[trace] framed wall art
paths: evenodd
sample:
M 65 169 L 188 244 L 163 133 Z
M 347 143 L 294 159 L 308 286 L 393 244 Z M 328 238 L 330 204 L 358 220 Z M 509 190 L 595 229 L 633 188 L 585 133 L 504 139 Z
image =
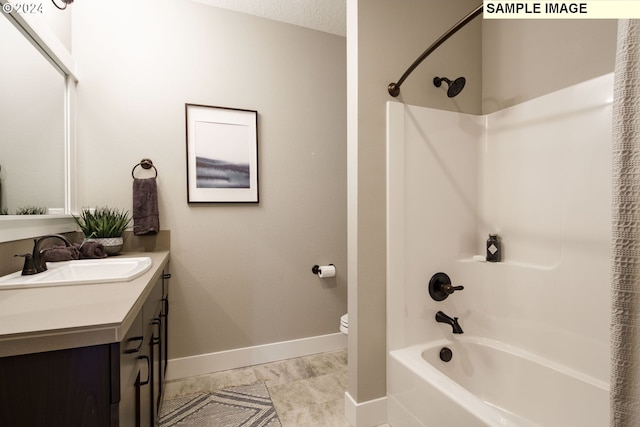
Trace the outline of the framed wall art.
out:
M 185 104 L 186 122 L 187 180 L 188 203 L 259 203 L 258 183 L 258 158 L 257 111 L 191 104 Z

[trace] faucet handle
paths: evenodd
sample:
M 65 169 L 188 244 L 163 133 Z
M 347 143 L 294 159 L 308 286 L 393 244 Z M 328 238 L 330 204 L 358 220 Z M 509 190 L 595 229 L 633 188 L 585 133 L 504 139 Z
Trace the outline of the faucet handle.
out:
M 26 253 L 28 254 L 15 254 L 14 257 L 24 257 L 25 259 L 24 265 L 22 271 L 22 275 L 32 275 L 37 273 L 36 267 L 33 259 L 32 254 Z
M 464 289 L 464 286 L 460 285 L 461 286 L 453 286 L 450 284 L 444 284 L 440 286 L 440 289 L 448 294 L 451 294 L 455 292 L 453 291 L 460 291 Z
M 447 274 L 440 272 L 432 276 L 429 282 L 429 293 L 432 298 L 436 301 L 441 301 L 445 299 L 450 295 L 456 291 L 460 291 L 464 289 L 464 286 L 452 286 L 450 277 Z

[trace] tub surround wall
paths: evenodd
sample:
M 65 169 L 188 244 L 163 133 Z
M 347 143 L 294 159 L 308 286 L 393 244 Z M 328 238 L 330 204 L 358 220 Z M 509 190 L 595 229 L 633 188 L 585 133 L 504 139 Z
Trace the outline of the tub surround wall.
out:
M 484 139 L 485 120 L 480 116 L 449 112 L 388 102 L 389 132 L 388 136 L 387 233 L 387 333 L 389 351 L 433 339 L 432 334 L 442 335 L 451 332 L 451 327 L 435 323 L 435 311 L 442 310 L 449 315 L 459 317 L 464 331 L 468 333 L 462 313 L 457 304 L 467 289 L 456 293 L 443 302 L 437 303 L 429 298 L 428 285 L 430 277 L 437 272 L 446 272 L 456 285 L 460 284 L 458 275 L 454 274 L 460 259 L 470 259 L 477 250 L 477 226 L 481 223 L 478 199 L 478 184 L 480 173 L 479 157 Z
M 460 263 L 460 281 L 468 282 L 470 292 L 464 296 L 472 313 L 484 313 L 476 320 L 472 314 L 466 322 L 481 327 L 477 332 L 527 349 L 608 383 L 609 378 L 609 345 L 611 206 L 611 134 L 613 87 L 613 74 L 608 74 L 487 116 L 486 147 L 482 150 L 481 201 L 477 253 L 484 253 L 483 244 L 489 232 L 496 232 L 502 236 L 505 262 L 497 264 Z
M 458 317 L 465 334 L 490 338 L 514 345 L 604 382 L 608 382 L 610 171 L 611 111 L 613 76 L 609 74 L 486 116 L 472 116 L 389 102 L 388 261 L 388 324 L 389 350 L 393 350 L 451 336 L 451 327 L 434 322 L 434 314 L 439 310 Z M 448 273 L 455 285 L 465 285 L 465 289 L 438 303 L 429 297 L 427 287 L 430 276 L 441 271 Z M 497 232 L 503 240 L 503 263 L 473 262 L 473 255 L 485 253 L 485 240 L 490 232 Z

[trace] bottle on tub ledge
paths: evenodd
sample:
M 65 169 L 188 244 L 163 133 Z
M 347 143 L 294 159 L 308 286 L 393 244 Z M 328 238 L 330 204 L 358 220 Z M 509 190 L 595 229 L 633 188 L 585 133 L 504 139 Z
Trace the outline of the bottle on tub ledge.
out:
M 489 238 L 487 239 L 486 246 L 487 251 L 486 252 L 486 262 L 500 262 L 502 255 L 501 244 L 497 234 L 489 234 Z

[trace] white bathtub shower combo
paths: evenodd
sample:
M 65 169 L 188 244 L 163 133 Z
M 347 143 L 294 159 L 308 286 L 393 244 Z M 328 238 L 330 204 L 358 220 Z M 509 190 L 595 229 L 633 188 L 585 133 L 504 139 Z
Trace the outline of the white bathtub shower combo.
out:
M 388 102 L 387 262 L 388 338 L 388 418 L 393 427 L 554 426 L 608 426 L 610 221 L 611 217 L 611 127 L 613 73 L 485 116 L 477 116 L 405 105 L 397 102 Z M 428 287 L 431 276 L 441 272 L 448 274 L 453 285 L 465 286 L 439 302 L 430 297 Z M 503 262 L 485 263 L 473 256 L 486 254 L 485 242 L 490 232 L 499 234 L 503 247 Z M 462 333 L 455 333 L 451 325 L 434 320 L 438 311 L 458 320 Z

